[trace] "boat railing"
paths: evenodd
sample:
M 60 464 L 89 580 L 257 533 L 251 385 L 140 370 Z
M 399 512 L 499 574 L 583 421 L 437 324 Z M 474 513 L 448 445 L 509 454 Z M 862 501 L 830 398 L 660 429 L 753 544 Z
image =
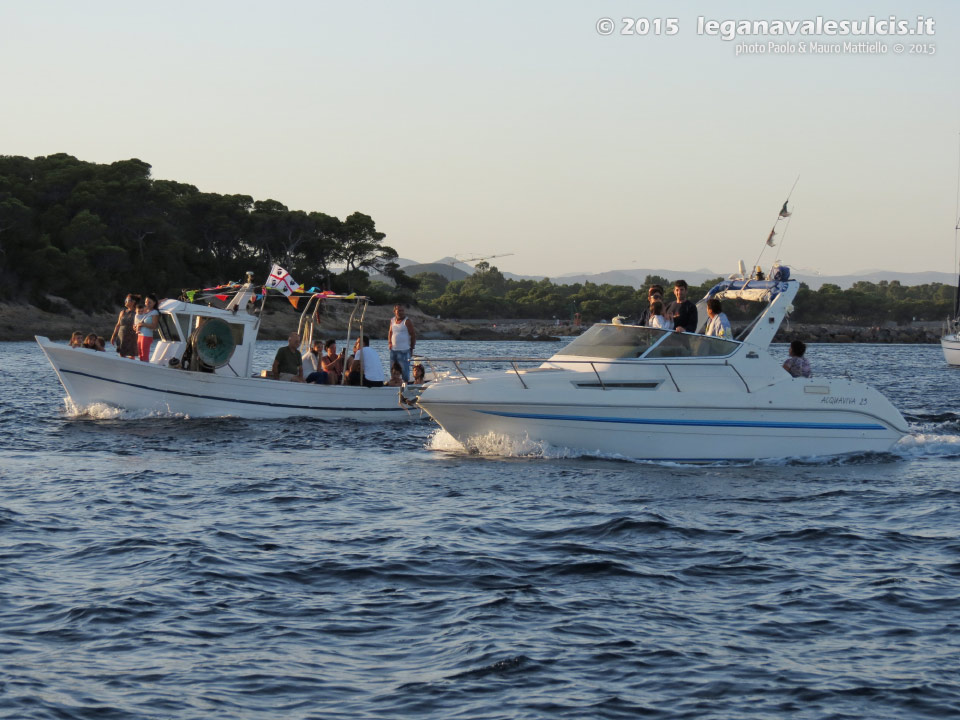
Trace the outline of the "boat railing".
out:
M 637 368 L 636 359 L 583 359 L 565 358 L 561 359 L 547 358 L 498 356 L 476 357 L 466 357 L 429 358 L 419 357 L 414 360 L 428 364 L 435 377 L 440 377 L 435 365 L 448 364 L 453 366 L 466 383 L 471 384 L 471 379 L 461 366 L 465 364 L 508 364 L 524 389 L 529 389 L 520 370 L 534 370 L 539 368 L 521 368 L 520 364 L 537 363 L 544 369 L 564 370 L 562 366 L 577 365 L 589 366 L 596 378 L 601 389 L 606 390 L 617 382 L 609 379 L 605 382 L 597 366 L 604 367 L 614 365 Z M 678 358 L 668 360 L 647 359 L 643 361 L 642 367 L 662 367 L 677 391 L 681 391 L 670 369 L 670 364 Z M 694 366 L 716 366 L 720 358 L 710 361 L 683 358 L 685 367 Z M 744 385 L 747 391 L 751 388 L 738 370 L 723 358 L 722 364 L 731 368 Z

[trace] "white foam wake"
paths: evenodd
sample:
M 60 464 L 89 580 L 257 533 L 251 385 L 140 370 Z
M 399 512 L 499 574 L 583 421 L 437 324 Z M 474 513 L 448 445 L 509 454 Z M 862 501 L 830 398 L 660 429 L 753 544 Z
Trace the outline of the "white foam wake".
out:
M 69 398 L 65 398 L 65 415 L 70 418 L 83 418 L 99 420 L 108 420 L 125 419 L 134 420 L 154 418 L 172 418 L 189 419 L 189 416 L 181 413 L 150 411 L 135 411 L 127 410 L 103 403 L 94 403 L 84 406 L 79 406 Z

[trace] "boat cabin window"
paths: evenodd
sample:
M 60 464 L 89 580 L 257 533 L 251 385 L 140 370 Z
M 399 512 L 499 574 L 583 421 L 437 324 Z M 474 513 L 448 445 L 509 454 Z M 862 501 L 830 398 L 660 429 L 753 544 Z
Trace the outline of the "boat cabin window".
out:
M 646 358 L 709 357 L 723 357 L 731 354 L 740 346 L 739 342 L 713 337 L 684 333 L 672 333 L 647 354 Z
M 191 325 L 192 317 L 189 313 L 177 313 L 176 317 L 179 326 L 183 331 L 188 337 L 192 329 Z
M 244 325 L 239 323 L 228 323 L 227 324 L 230 329 L 232 338 L 236 347 L 243 343 L 244 335 Z M 191 333 L 203 324 L 208 318 L 204 316 L 196 316 L 192 318 L 192 323 L 188 325 Z
M 173 315 L 169 313 L 160 313 L 159 317 L 158 330 L 160 339 L 165 342 L 181 342 L 181 337 L 180 332 L 176 321 Z
M 611 359 L 634 358 L 639 357 L 668 333 L 670 332 L 653 328 L 604 324 L 596 324 L 560 351 L 556 355 L 594 357 Z

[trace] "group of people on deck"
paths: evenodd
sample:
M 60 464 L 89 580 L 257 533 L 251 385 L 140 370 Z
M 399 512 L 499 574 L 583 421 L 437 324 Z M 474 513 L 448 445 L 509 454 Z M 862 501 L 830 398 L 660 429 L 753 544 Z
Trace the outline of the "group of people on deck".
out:
M 698 312 L 695 304 L 688 299 L 688 283 L 681 279 L 675 282 L 673 290 L 676 299 L 667 304 L 663 301 L 664 289 L 662 285 L 652 285 L 648 290 L 648 296 L 649 306 L 641 314 L 637 324 L 643 326 L 679 332 L 696 333 L 699 324 Z M 729 334 L 729 324 L 727 320 L 726 327 Z M 724 321 L 727 316 L 723 315 Z
M 70 347 L 91 349 L 97 351 L 104 351 L 106 342 L 104 336 L 99 336 L 94 333 L 90 333 L 85 336 L 83 332 L 79 331 L 74 331 L 68 344 Z
M 275 379 L 320 384 L 337 385 L 341 384 L 370 387 L 399 386 L 405 382 L 424 383 L 425 369 L 420 363 L 410 368 L 412 354 L 416 343 L 416 332 L 402 305 L 396 304 L 388 332 L 388 345 L 390 352 L 390 379 L 386 377 L 380 357 L 376 350 L 370 347 L 369 337 L 363 334 L 355 340 L 352 354 L 345 358 L 346 348 L 337 353 L 336 340 L 314 340 L 311 348 L 301 356 L 299 349 L 301 338 L 295 331 L 289 335 L 287 345 L 278 349 L 270 374 Z
M 109 339 L 109 343 L 115 346 L 118 354 L 123 357 L 149 362 L 150 350 L 159 322 L 159 314 L 156 309 L 158 301 L 155 295 L 149 294 L 142 298 L 136 294 L 128 294 L 124 301 L 124 307 L 121 311 L 114 329 Z M 73 347 L 80 347 L 105 352 L 106 339 L 93 333 L 85 335 L 79 331 L 73 333 L 69 345 Z
M 699 325 L 698 312 L 694 303 L 687 298 L 688 286 L 685 280 L 680 279 L 675 282 L 674 289 L 675 300 L 665 307 L 663 301 L 664 289 L 662 285 L 656 284 L 648 288 L 648 308 L 642 312 L 637 322 L 638 325 L 680 332 L 696 332 Z M 722 309 L 722 304 L 718 298 L 709 298 L 706 303 L 708 318 L 703 335 L 727 339 L 735 339 L 729 319 Z M 796 340 L 791 343 L 789 357 L 782 365 L 793 377 L 812 377 L 810 362 L 804 357 L 806 346 L 802 341 Z

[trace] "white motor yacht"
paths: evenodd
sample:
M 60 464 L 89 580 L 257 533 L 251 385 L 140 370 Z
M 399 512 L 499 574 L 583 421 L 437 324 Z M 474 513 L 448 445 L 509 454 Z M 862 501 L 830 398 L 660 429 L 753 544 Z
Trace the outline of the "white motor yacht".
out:
M 374 421 L 405 420 L 419 416 L 399 404 L 397 389 L 388 387 L 377 388 L 278 381 L 253 371 L 253 353 L 261 320 L 254 302 L 256 290 L 249 276 L 224 309 L 171 299 L 160 302 L 158 337 L 152 345 L 149 363 L 89 349 L 75 348 L 39 336 L 35 338 L 56 372 L 72 405 L 81 410 L 100 403 L 124 410 L 203 417 L 282 418 L 300 416 L 334 420 L 347 418 Z M 301 351 L 309 349 L 315 325 L 312 320 L 320 303 L 340 300 L 353 303 L 350 328 L 356 324 L 361 332 L 367 298 L 319 293 L 309 296 L 300 319 Z
M 705 304 L 708 298 L 768 303 L 737 340 L 621 324 L 596 324 L 545 362 L 524 370 L 522 359 L 506 357 L 507 371 L 472 373 L 465 357 L 430 360 L 435 367 L 444 360 L 453 364 L 457 370 L 407 397 L 429 413 L 452 436 L 469 448 L 490 436 L 598 454 L 664 461 L 705 462 L 888 451 L 909 429 L 899 411 L 873 387 L 847 379 L 793 377 L 767 351 L 799 288 L 795 280 L 760 281 L 740 278 L 721 282 L 698 304 L 701 331 L 706 322 Z M 478 358 L 488 364 L 497 358 Z

